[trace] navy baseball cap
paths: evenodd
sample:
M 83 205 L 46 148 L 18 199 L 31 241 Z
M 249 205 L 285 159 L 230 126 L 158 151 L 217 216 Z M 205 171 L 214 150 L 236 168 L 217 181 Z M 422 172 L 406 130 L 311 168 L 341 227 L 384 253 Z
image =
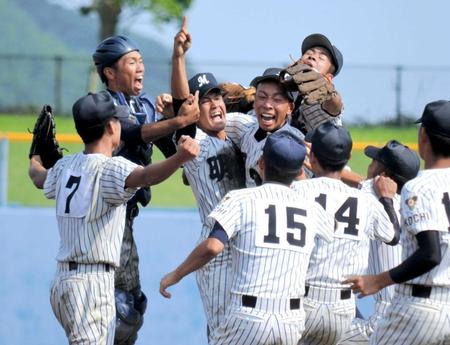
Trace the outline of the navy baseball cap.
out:
M 315 33 L 317 34 L 312 34 L 308 36 L 304 39 L 301 47 L 302 55 L 308 50 L 312 48 L 317 46 L 322 47 L 328 50 L 332 58 L 332 62 L 335 68 L 334 76 L 338 75 L 343 65 L 343 58 L 342 54 L 337 47 L 332 44 L 327 37 L 321 34 Z
M 294 172 L 299 171 L 303 164 L 306 154 L 306 149 L 302 140 L 289 132 L 281 130 L 269 135 L 266 140 L 263 150 L 263 157 L 265 162 L 271 166 L 273 166 L 288 172 Z
M 76 129 L 83 129 L 90 128 L 102 125 L 110 118 L 129 118 L 129 110 L 127 106 L 117 106 L 114 104 L 113 97 L 106 91 L 102 91 L 97 93 L 89 93 L 76 101 L 73 106 L 72 111 Z
M 203 97 L 207 94 L 212 91 L 216 91 L 223 94 L 223 89 L 219 86 L 213 74 L 207 72 L 205 73 L 199 73 L 190 79 L 188 83 L 189 85 L 189 89 L 191 94 L 195 94 L 198 89 L 199 92 L 199 99 Z
M 427 104 L 420 119 L 414 122 L 419 123 L 428 130 L 433 133 L 441 136 L 450 138 L 450 102 L 445 100 L 439 100 Z
M 270 67 L 265 70 L 261 76 L 256 77 L 251 81 L 250 86 L 252 86 L 256 88 L 257 86 L 260 82 L 269 80 L 273 80 L 279 83 L 286 90 L 287 98 L 291 101 L 295 100 L 294 99 L 294 94 L 286 89 L 285 85 L 280 82 L 280 74 L 283 70 L 280 68 Z
M 391 140 L 384 146 L 380 148 L 373 146 L 367 146 L 364 150 L 365 155 L 381 163 L 396 175 L 407 180 L 415 178 L 420 168 L 420 160 L 416 152 L 415 152 L 408 147 L 395 140 Z
M 347 129 L 341 126 L 338 126 L 328 120 L 307 134 L 307 138 L 311 143 L 311 149 L 316 156 L 325 162 L 335 165 L 347 163 L 350 158 L 352 147 L 352 139 Z

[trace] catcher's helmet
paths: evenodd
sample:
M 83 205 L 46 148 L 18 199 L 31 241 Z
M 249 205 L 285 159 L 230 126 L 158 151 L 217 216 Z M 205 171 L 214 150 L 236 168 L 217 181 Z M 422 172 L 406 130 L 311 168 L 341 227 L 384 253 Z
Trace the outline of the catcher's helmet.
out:
M 107 81 L 103 73 L 103 68 L 112 66 L 119 58 L 128 53 L 134 51 L 139 51 L 139 49 L 135 43 L 129 38 L 125 36 L 120 35 L 116 36 L 110 37 L 104 40 L 97 46 L 96 50 L 92 56 L 99 75 L 103 83 Z

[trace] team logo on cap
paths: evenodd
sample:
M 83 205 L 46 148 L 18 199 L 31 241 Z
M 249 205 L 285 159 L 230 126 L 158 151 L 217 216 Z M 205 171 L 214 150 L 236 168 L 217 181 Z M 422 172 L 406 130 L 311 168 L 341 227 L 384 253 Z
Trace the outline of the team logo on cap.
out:
M 413 196 L 413 197 L 406 199 L 405 203 L 410 210 L 413 211 L 415 208 L 417 201 L 418 197 L 417 196 Z
M 200 89 L 203 85 L 205 85 L 209 84 L 209 80 L 207 78 L 205 74 L 202 75 L 197 78 L 199 85 Z

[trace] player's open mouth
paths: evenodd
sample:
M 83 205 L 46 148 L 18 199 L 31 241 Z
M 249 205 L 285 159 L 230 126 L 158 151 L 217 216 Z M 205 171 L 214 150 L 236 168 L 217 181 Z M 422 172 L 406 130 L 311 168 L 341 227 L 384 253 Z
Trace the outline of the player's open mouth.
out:
M 137 77 L 135 80 L 135 86 L 138 88 L 142 89 L 143 87 L 143 76 L 139 76 L 141 77 Z
M 223 117 L 221 112 L 220 111 L 216 111 L 212 113 L 211 114 L 210 116 L 213 121 L 222 121 Z
M 260 117 L 263 122 L 270 122 L 275 121 L 276 116 L 275 115 L 261 114 Z

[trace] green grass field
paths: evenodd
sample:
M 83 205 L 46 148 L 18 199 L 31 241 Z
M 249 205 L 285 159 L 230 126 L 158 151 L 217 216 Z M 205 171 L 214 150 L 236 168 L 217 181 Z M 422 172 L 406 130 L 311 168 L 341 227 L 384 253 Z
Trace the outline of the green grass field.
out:
M 40 191 L 35 188 L 28 177 L 28 154 L 30 143 L 11 141 L 9 145 L 8 203 L 32 206 L 46 206 L 53 205 L 53 201 L 47 200 Z M 157 208 L 164 207 L 195 207 L 195 200 L 189 187 L 184 186 L 181 181 L 181 172 L 177 171 L 171 178 L 159 185 L 152 187 L 152 201 L 149 207 Z M 350 127 L 349 129 L 355 143 L 362 142 L 373 142 L 380 145 L 393 138 L 405 143 L 416 143 L 417 129 L 414 125 L 403 128 L 391 127 Z M 0 132 L 17 132 L 21 133 L 33 128 L 36 117 L 21 115 L 0 115 Z M 357 149 L 353 153 L 349 164 L 354 171 L 364 175 L 370 160 L 363 154 L 361 150 Z M 67 134 L 76 133 L 71 117 L 56 117 L 56 124 L 57 132 Z M 60 142 L 61 146 L 66 148 L 70 154 L 82 150 L 82 144 Z M 161 153 L 156 149 L 152 160 L 157 161 L 163 158 Z

